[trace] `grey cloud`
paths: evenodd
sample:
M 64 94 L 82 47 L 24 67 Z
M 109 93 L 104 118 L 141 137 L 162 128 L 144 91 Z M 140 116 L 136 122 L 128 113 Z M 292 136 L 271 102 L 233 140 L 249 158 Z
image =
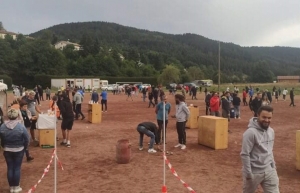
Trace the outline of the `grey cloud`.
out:
M 246 46 L 272 46 L 276 45 L 300 47 L 300 36 L 290 34 L 300 34 L 300 30 L 297 26 L 300 22 L 300 1 L 296 0 L 277 1 L 271 0 L 188 0 L 110 0 L 59 0 L 43 1 L 33 0 L 21 1 L 17 2 L 8 0 L 2 0 L 0 8 L 0 19 L 8 30 L 28 34 L 60 23 L 84 21 L 106 21 L 148 30 L 175 34 L 182 33 L 195 33 L 209 38 L 226 42 L 231 42 Z

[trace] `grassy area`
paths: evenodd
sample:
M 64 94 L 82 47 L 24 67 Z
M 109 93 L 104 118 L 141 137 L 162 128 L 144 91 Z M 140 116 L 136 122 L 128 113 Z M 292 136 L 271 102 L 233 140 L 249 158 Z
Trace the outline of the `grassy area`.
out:
M 225 91 L 228 86 L 232 91 L 234 89 L 234 85 L 238 87 L 240 92 L 243 91 L 241 90 L 247 86 L 249 87 L 251 85 L 254 89 L 259 88 L 260 90 L 264 90 L 267 89 L 272 92 L 274 85 L 278 90 L 279 86 L 281 88 L 281 92 L 285 87 L 289 91 L 292 89 L 290 88 L 294 88 L 294 91 L 295 95 L 300 94 L 300 83 L 267 83 L 263 84 L 255 83 L 249 83 L 245 84 L 234 84 L 236 85 L 230 84 L 221 84 L 220 87 L 220 92 Z M 218 85 L 213 85 L 212 87 L 208 87 L 208 90 L 211 91 L 218 91 Z M 202 89 L 203 91 L 203 88 Z

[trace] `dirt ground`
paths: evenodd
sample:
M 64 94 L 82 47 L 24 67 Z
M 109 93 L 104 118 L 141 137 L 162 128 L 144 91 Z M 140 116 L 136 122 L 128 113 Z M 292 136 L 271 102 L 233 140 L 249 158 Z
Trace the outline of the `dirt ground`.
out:
M 57 175 L 57 193 L 84 193 L 95 192 L 100 193 L 104 192 L 111 193 L 146 193 L 161 192 L 163 181 L 163 162 L 162 153 L 149 154 L 146 149 L 139 151 L 138 146 L 139 135 L 136 129 L 137 124 L 144 121 L 150 121 L 157 122 L 153 107 L 148 108 L 148 103 L 142 101 L 141 95 L 132 99 L 135 101 L 126 101 L 126 95 L 115 95 L 108 93 L 108 112 L 103 113 L 103 120 L 101 124 L 88 124 L 87 119 L 75 121 L 72 133 L 71 148 L 58 146 L 58 156 L 64 167 L 64 172 L 58 166 Z M 249 107 L 241 105 L 241 120 L 233 119 L 229 124 L 229 128 L 232 132 L 229 136 L 229 148 L 225 150 L 215 150 L 199 145 L 197 139 L 198 133 L 197 129 L 187 129 L 187 150 L 181 150 L 173 147 L 177 142 L 177 133 L 175 127 L 176 120 L 170 118 L 167 130 L 167 150 L 175 153 L 168 158 L 180 177 L 198 193 L 233 193 L 242 191 L 241 160 L 239 155 L 241 148 L 242 135 L 246 128 L 251 115 Z M 297 95 L 295 102 L 296 107 L 289 107 L 289 100 L 285 101 L 281 100 L 277 103 L 272 104 L 275 110 L 271 125 L 274 129 L 276 134 L 274 150 L 274 154 L 280 181 L 280 193 L 295 193 L 300 191 L 300 172 L 295 169 L 296 150 L 295 133 L 299 128 L 300 118 L 299 113 L 300 99 Z M 21 186 L 26 193 L 40 178 L 50 159 L 53 149 L 44 149 L 37 147 L 30 147 L 30 151 L 35 160 L 28 164 L 24 158 L 22 169 Z M 132 158 L 129 164 L 120 165 L 116 163 L 116 144 L 119 139 L 129 139 L 132 145 Z M 188 191 L 166 166 L 166 183 L 169 193 L 182 193 Z M 54 169 L 52 164 L 49 172 L 38 186 L 35 192 L 40 193 L 49 193 L 54 191 Z M 6 162 L 1 154 L 0 159 L 0 193 L 8 191 L 8 184 L 6 178 Z M 200 116 L 205 114 L 204 93 L 198 95 L 198 100 L 191 101 L 189 96 L 187 102 L 200 106 Z M 90 97 L 87 93 L 83 106 L 83 112 L 87 116 L 87 106 Z M 175 102 L 172 95 L 168 95 L 172 106 L 171 114 L 175 113 Z M 49 101 L 42 101 L 41 110 L 46 113 Z M 150 139 L 146 137 L 144 141 L 145 148 Z M 60 139 L 62 134 L 58 129 Z M 256 192 L 262 192 L 261 188 Z M 60 121 L 57 127 L 60 128 Z M 9 95 L 11 101 L 12 95 Z

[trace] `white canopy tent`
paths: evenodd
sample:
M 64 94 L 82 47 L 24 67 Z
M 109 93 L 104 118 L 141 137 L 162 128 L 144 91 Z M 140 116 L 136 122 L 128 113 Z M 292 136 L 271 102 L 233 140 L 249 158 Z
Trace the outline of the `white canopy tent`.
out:
M 0 108 L 4 111 L 4 103 L 6 106 L 5 105 L 6 109 L 5 110 L 7 110 L 7 93 L 6 91 L 8 88 L 6 84 L 0 82 Z

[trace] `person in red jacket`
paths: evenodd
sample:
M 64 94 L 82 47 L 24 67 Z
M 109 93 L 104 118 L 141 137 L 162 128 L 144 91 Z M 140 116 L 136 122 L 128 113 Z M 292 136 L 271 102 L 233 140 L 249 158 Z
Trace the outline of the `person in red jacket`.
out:
M 218 94 L 219 93 L 214 92 L 213 91 L 212 96 L 210 100 L 210 107 L 211 115 L 216 116 L 220 116 L 219 110 L 220 106 L 220 100 Z
M 247 93 L 245 89 L 243 89 L 243 102 L 244 106 L 248 106 L 247 99 L 246 101 L 247 96 Z

